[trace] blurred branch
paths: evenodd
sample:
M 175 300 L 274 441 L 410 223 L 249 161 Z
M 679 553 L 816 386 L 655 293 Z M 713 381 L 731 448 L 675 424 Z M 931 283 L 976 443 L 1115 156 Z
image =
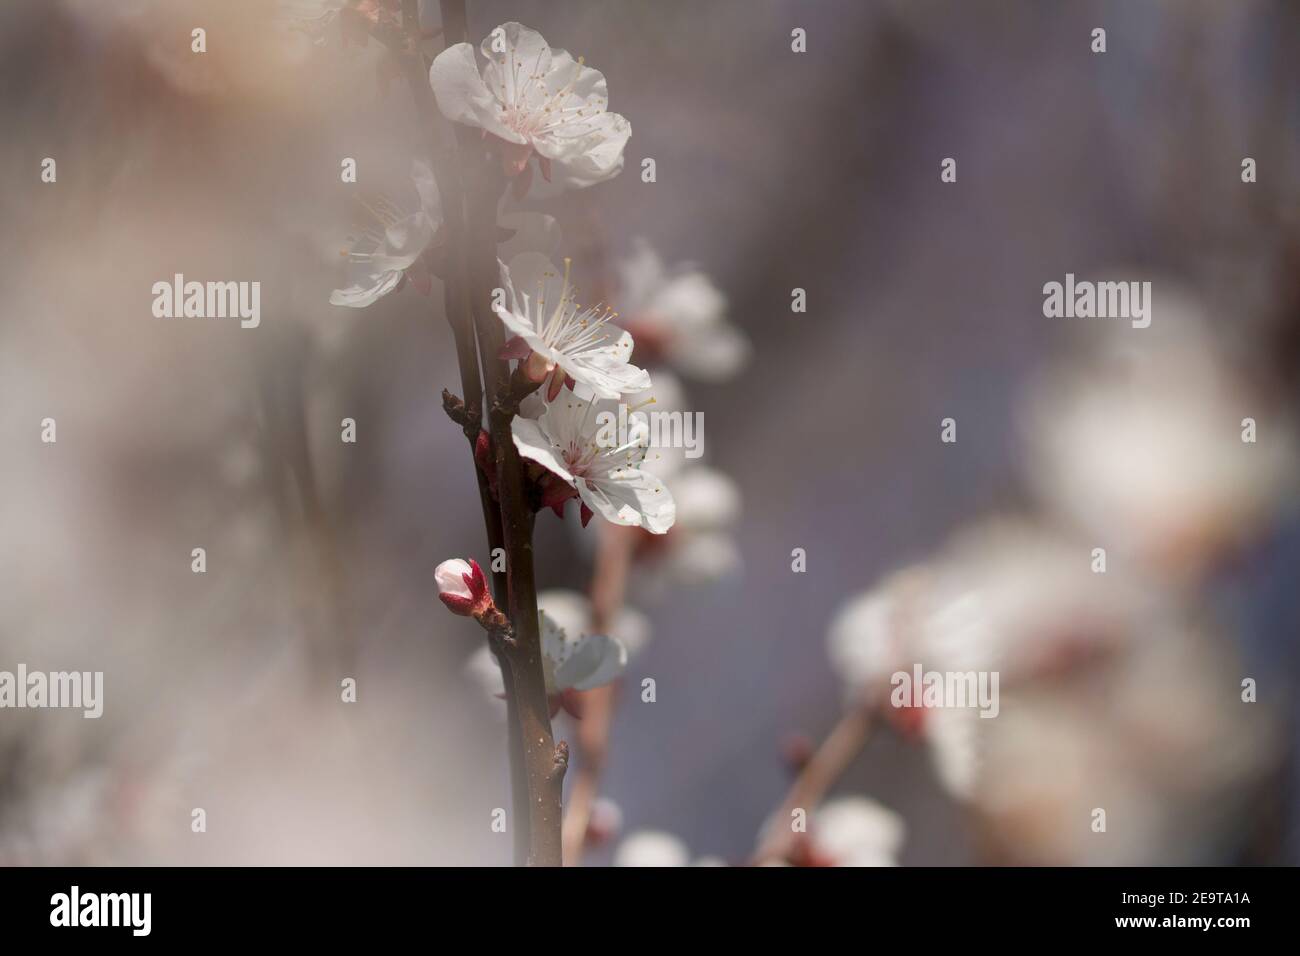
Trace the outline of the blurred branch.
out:
M 793 810 L 801 809 L 808 813 L 819 804 L 866 744 L 873 726 L 875 708 L 872 701 L 864 697 L 855 702 L 842 716 L 840 720 L 800 772 L 788 792 L 778 811 L 770 818 L 752 862 L 758 864 L 789 859 L 799 835 L 790 825 Z
M 593 806 L 597 798 L 606 760 L 617 689 L 616 682 L 582 692 L 581 718 L 578 722 L 576 733 L 579 767 L 571 790 L 563 827 L 564 858 L 567 865 L 579 865 L 584 852 Z M 622 608 L 635 537 L 635 529 L 601 523 L 598 550 L 590 588 L 591 626 L 596 633 L 609 633 Z

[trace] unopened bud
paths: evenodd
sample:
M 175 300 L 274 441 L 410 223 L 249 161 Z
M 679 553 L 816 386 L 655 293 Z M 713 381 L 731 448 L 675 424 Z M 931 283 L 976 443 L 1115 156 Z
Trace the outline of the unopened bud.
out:
M 485 577 L 479 565 L 472 559 L 448 559 L 436 567 L 435 576 L 439 591 L 439 598 L 455 614 L 474 617 L 481 620 L 484 614 L 494 607 Z

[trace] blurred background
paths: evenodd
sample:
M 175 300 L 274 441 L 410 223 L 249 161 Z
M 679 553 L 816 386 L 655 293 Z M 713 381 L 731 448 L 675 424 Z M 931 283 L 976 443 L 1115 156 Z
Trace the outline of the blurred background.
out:
M 469 0 L 472 40 L 515 18 L 606 74 L 612 108 L 633 125 L 622 176 L 582 192 L 527 200 L 558 219 L 579 280 L 618 304 L 620 268 L 647 240 L 670 269 L 690 262 L 722 296 L 746 358 L 730 369 L 681 368 L 680 404 L 705 416 L 704 462 L 727 482 L 692 561 L 638 554 L 627 584 L 641 646 L 615 703 L 589 862 L 637 861 L 636 847 L 674 858 L 744 863 L 803 762 L 887 660 L 1000 669 L 999 719 L 878 726 L 829 791 L 834 806 L 891 810 L 881 853 L 899 864 L 1295 863 L 1300 857 L 1296 762 L 1300 542 L 1295 455 L 1300 372 L 1300 6 L 1292 2 L 755 2 Z M 0 6 L 0 165 L 0 669 L 103 670 L 106 708 L 98 721 L 71 711 L 0 710 L 0 864 L 506 864 L 511 841 L 490 831 L 491 808 L 509 806 L 503 711 L 474 676 L 480 632 L 438 603 L 431 570 L 448 556 L 487 558 L 469 453 L 437 397 L 458 378 L 440 295 L 405 288 L 363 311 L 328 305 L 359 195 L 413 196 L 407 171 L 426 138 L 381 46 L 292 30 L 295 2 L 12 0 Z M 174 275 L 262 282 L 262 325 L 153 318 L 151 285 Z M 1153 282 L 1153 324 L 1044 318 L 1041 287 L 1066 276 Z M 587 590 L 600 532 L 539 515 L 536 570 L 542 588 Z M 832 823 L 823 821 L 819 859 L 837 859 Z M 340 158 L 357 158 L 360 183 L 339 182 Z M 207 29 L 207 54 L 190 53 L 193 27 Z M 57 419 L 57 444 L 39 442 L 43 418 Z M 57 159 L 57 184 L 40 182 L 42 158 Z M 340 442 L 341 418 L 357 420 L 357 443 Z M 957 182 L 939 182 L 943 158 L 957 158 Z M 339 701 L 343 677 L 356 678 L 357 703 Z M 657 702 L 640 702 L 641 678 L 656 679 Z M 1107 52 L 1090 52 L 1092 28 L 1106 28 Z M 1094 547 L 1107 548 L 1107 574 L 1091 572 Z M 1108 833 L 1091 832 L 1095 807 L 1108 809 Z M 1242 183 L 1242 158 L 1257 160 L 1258 182 Z M 190 571 L 194 547 L 207 549 L 207 573 Z M 190 832 L 194 807 L 207 811 L 207 833 Z M 793 288 L 807 290 L 807 313 L 791 312 Z M 807 52 L 791 52 L 792 29 L 806 29 Z M 957 442 L 939 441 L 945 417 L 957 421 Z M 1242 679 L 1257 681 L 1257 703 L 1242 703 Z M 1257 442 L 1241 442 L 1244 417 L 1256 419 Z

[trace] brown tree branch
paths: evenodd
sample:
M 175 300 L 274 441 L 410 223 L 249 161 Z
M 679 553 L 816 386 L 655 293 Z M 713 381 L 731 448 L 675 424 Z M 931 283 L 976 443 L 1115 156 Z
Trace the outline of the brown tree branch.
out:
M 465 258 L 469 306 L 478 337 L 482 371 L 490 410 L 489 426 L 496 462 L 498 498 L 507 565 L 507 605 L 515 639 L 499 655 L 514 710 L 509 716 L 516 727 L 522 751 L 523 775 L 527 788 L 527 818 L 516 817 L 516 829 L 527 822 L 529 843 L 527 861 L 531 865 L 559 866 L 562 860 L 560 835 L 562 782 L 568 759 L 568 746 L 554 744 L 542 659 L 533 562 L 533 513 L 527 497 L 524 469 L 513 442 L 511 424 L 518 402 L 507 362 L 499 357 L 504 344 L 504 328 L 489 308 L 493 289 L 498 285 L 496 203 L 505 186 L 499 166 L 487 161 L 483 139 L 470 130 L 458 130 L 465 218 L 464 242 L 456 254 Z M 441 0 L 444 35 L 448 44 L 463 41 L 466 31 L 465 0 Z
M 482 415 L 483 386 L 472 317 L 469 307 L 465 243 L 466 229 L 461 178 L 451 129 L 437 108 L 428 79 L 428 65 L 418 53 L 419 27 L 411 3 L 403 7 L 402 38 L 374 35 L 398 56 L 415 108 L 417 122 L 427 131 L 429 153 L 444 208 L 444 238 L 448 251 L 448 266 L 443 281 L 445 314 L 453 333 L 464 400 L 454 416 L 468 439 L 472 461 Z M 525 771 L 525 755 L 510 659 L 500 650 L 502 642 L 489 640 L 503 675 L 506 701 L 515 863 L 524 864 L 530 856 L 529 797 Z M 505 547 L 499 506 L 492 496 L 485 476 L 475 463 L 474 468 L 489 547 L 489 567 L 494 597 L 498 605 L 506 605 L 508 586 L 506 570 L 496 571 L 496 554 Z M 443 36 L 448 44 L 459 42 L 465 37 L 463 3 L 459 21 L 444 19 Z M 459 23 L 458 29 L 446 29 L 448 23 Z M 453 413 L 444 396 L 444 408 Z

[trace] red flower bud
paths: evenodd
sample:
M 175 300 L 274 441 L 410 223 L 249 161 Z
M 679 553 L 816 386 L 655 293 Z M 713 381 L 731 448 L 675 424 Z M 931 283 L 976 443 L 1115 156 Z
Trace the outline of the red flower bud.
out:
M 439 598 L 455 614 L 479 618 L 494 605 L 485 577 L 479 565 L 472 559 L 450 559 L 441 563 L 435 570 L 435 577 L 439 590 Z

